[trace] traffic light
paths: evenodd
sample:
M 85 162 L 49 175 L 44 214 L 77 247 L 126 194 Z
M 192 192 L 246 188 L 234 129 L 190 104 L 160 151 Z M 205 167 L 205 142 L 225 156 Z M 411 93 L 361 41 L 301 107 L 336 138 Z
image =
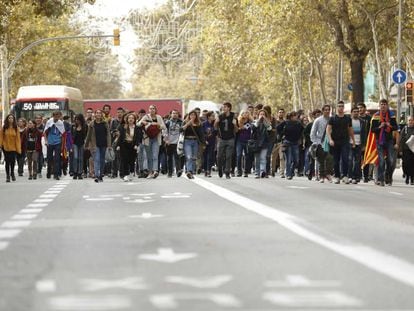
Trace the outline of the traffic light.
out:
M 407 82 L 405 86 L 406 92 L 406 100 L 407 104 L 413 105 L 413 92 L 414 82 L 412 81 L 409 82 Z
M 114 46 L 119 46 L 120 44 L 120 31 L 118 28 L 113 30 L 114 42 Z

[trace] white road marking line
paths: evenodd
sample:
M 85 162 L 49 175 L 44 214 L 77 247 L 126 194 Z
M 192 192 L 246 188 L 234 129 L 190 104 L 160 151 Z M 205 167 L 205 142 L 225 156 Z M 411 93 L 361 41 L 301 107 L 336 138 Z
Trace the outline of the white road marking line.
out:
M 135 194 L 131 194 L 129 195 L 136 196 L 144 196 L 142 197 L 149 196 L 153 196 L 157 193 L 146 193 L 142 194 L 134 193 Z
M 87 198 L 86 201 L 111 201 L 115 199 L 112 198 Z
M 144 290 L 149 288 L 145 282 L 143 278 L 133 277 L 128 278 L 115 280 L 89 279 L 80 280 L 81 286 L 84 291 L 99 291 L 111 289 L 118 288 L 129 290 Z
M 6 221 L 1 224 L 1 227 L 4 228 L 14 228 L 25 227 L 29 226 L 32 222 L 33 221 L 25 221 L 21 220 L 23 221 Z
M 113 197 L 114 198 L 119 197 L 123 197 L 123 195 L 121 194 L 109 194 L 105 195 L 100 195 L 101 198 L 109 198 Z
M 343 292 L 337 291 L 293 291 L 291 292 L 267 292 L 263 294 L 263 299 L 268 301 L 278 306 L 289 307 L 336 307 L 356 307 L 363 306 L 363 302 L 356 298 L 349 296 Z
M 175 309 L 179 308 L 178 300 L 190 301 L 189 300 L 197 301 L 197 306 L 200 304 L 199 300 L 209 301 L 215 303 L 218 307 L 225 308 L 240 308 L 243 304 L 234 296 L 229 294 L 215 293 L 176 293 L 174 294 L 158 294 L 150 296 L 150 300 L 154 307 L 164 310 L 167 309 Z
M 176 284 L 185 285 L 193 287 L 202 289 L 207 288 L 216 288 L 220 287 L 229 282 L 234 278 L 230 275 L 219 275 L 217 276 L 209 277 L 195 278 L 191 278 L 179 276 L 167 276 L 165 279 L 166 282 Z
M 13 238 L 19 235 L 22 231 L 18 229 L 12 229 L 8 230 L 0 229 L 0 239 L 4 239 Z
M 265 287 L 270 287 L 291 288 L 302 287 L 306 288 L 315 287 L 321 287 L 325 288 L 330 287 L 339 287 L 343 284 L 342 283 L 338 281 L 329 281 L 311 280 L 301 275 L 288 275 L 285 281 L 269 281 L 265 282 Z
M 403 196 L 403 193 L 396 192 L 392 192 L 392 191 L 388 193 L 396 195 L 400 196 Z
M 297 186 L 287 186 L 287 188 L 294 189 L 308 189 L 311 187 Z
M 148 213 L 144 213 L 140 215 L 131 215 L 127 217 L 132 218 L 139 218 L 146 219 L 157 218 L 164 217 L 164 215 L 160 215 Z
M 175 192 L 173 193 L 165 194 L 160 197 L 163 198 L 190 198 L 192 194 L 190 193 L 183 193 L 179 192 Z
M 311 241 L 335 252 L 345 257 L 353 260 L 363 265 L 368 268 L 408 285 L 414 287 L 414 266 L 412 263 L 364 245 L 356 244 L 346 240 L 342 243 L 332 241 L 303 227 L 300 223 L 304 223 L 304 220 L 297 221 L 297 217 L 260 203 L 221 187 L 196 177 L 197 178 L 191 180 L 198 185 L 214 193 L 219 196 L 248 210 L 272 220 L 290 231 L 307 240 Z
M 41 280 L 36 283 L 36 290 L 39 292 L 43 293 L 47 293 L 56 292 L 57 286 L 56 287 L 56 282 L 53 280 Z
M 154 202 L 154 200 L 150 200 L 138 199 L 133 199 L 135 200 L 124 201 L 127 203 L 141 203 L 139 204 L 145 203 Z
M 24 209 L 19 212 L 21 213 L 29 213 L 27 214 L 34 213 L 39 213 L 43 211 L 43 209 Z
M 13 220 L 27 220 L 34 219 L 39 215 L 35 214 L 17 214 L 12 217 Z
M 84 199 L 89 198 L 91 197 L 88 195 L 83 195 L 83 197 Z
M 26 206 L 26 207 L 31 208 L 47 207 L 48 205 L 49 204 L 42 203 L 38 204 L 32 203 L 27 205 Z
M 61 190 L 55 190 L 51 191 L 45 191 L 44 194 L 60 194 L 61 192 Z
M 126 296 L 115 295 L 99 296 L 77 296 L 73 295 L 71 296 L 63 296 L 50 298 L 48 301 L 48 304 L 51 309 L 59 311 L 74 311 L 78 310 L 81 311 L 120 310 L 127 309 L 131 308 L 132 304 L 131 300 Z
M 9 242 L 0 241 L 0 251 L 3 250 L 4 250 L 9 246 Z
M 53 198 L 57 197 L 57 194 L 43 194 L 38 197 L 40 198 Z
M 48 203 L 53 201 L 53 199 L 37 199 L 32 202 L 39 203 Z

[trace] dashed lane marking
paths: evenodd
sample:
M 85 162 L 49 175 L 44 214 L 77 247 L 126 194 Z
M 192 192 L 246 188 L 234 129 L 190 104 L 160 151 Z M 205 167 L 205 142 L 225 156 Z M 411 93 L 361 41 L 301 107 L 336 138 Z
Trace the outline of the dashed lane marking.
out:
M 25 227 L 29 226 L 32 222 L 33 221 L 29 221 L 23 220 L 25 221 L 21 220 L 23 221 L 6 221 L 3 223 L 1 225 L 2 228 L 14 228 Z
M 61 311 L 88 311 L 95 310 L 93 311 L 108 310 L 119 310 L 128 309 L 132 307 L 132 303 L 129 297 L 125 296 L 116 295 L 100 296 L 63 296 L 50 298 L 48 302 L 49 307 L 54 310 Z
M 39 292 L 43 293 L 47 293 L 56 292 L 56 287 L 57 289 L 56 282 L 53 280 L 41 280 L 36 283 L 36 290 Z
M 29 213 L 27 214 L 35 213 L 39 213 L 43 211 L 43 209 L 24 209 L 19 212 L 21 213 Z
M 36 199 L 32 202 L 39 203 L 49 203 L 53 201 L 53 199 Z
M 9 242 L 1 241 L 0 242 L 0 251 L 3 250 L 4 250 L 9 246 Z
M 35 214 L 17 214 L 12 217 L 13 220 L 29 220 L 34 219 L 39 215 Z
M 31 203 L 27 205 L 26 206 L 26 207 L 30 208 L 34 208 L 45 207 L 49 205 L 45 203 Z
M 13 238 L 17 236 L 21 233 L 21 230 L 17 229 L 7 229 L 9 230 L 0 229 L 0 239 L 4 239 Z

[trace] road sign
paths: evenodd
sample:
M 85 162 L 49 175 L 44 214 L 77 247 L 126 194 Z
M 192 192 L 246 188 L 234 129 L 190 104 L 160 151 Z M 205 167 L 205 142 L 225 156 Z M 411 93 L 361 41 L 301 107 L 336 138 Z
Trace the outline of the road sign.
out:
M 400 69 L 398 69 L 393 73 L 392 78 L 394 82 L 394 83 L 399 84 L 403 84 L 406 80 L 407 77 L 406 72 Z

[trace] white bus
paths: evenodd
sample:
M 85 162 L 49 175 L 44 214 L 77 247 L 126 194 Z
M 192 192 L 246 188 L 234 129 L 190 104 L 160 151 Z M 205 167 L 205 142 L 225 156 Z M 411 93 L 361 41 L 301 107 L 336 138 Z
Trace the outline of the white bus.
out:
M 63 115 L 67 115 L 73 118 L 73 114 L 82 112 L 83 108 L 83 99 L 81 91 L 79 89 L 61 85 L 35 85 L 31 86 L 24 86 L 19 88 L 13 109 L 17 118 L 33 119 L 35 115 L 40 114 L 47 118 L 50 117 L 53 111 L 61 111 Z

